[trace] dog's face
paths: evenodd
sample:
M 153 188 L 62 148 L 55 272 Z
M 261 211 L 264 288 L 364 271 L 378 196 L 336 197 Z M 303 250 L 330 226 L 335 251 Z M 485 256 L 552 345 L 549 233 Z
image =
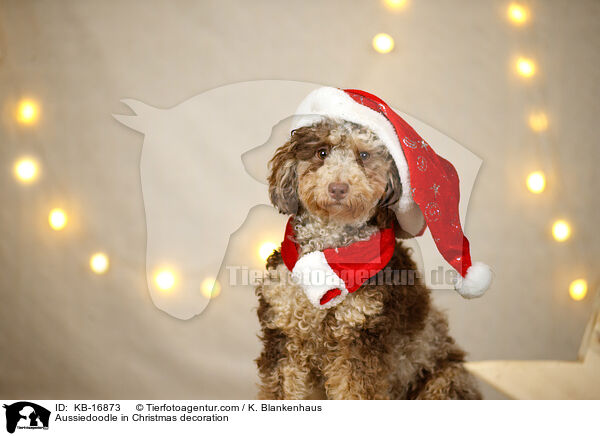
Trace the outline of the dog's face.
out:
M 380 209 L 385 209 L 399 200 L 401 187 L 397 169 L 386 148 L 372 131 L 352 123 L 324 120 L 314 125 L 300 128 L 293 131 L 290 140 L 278 149 L 270 163 L 269 190 L 271 201 L 284 214 L 295 214 L 302 209 L 325 220 L 354 225 L 366 222 Z

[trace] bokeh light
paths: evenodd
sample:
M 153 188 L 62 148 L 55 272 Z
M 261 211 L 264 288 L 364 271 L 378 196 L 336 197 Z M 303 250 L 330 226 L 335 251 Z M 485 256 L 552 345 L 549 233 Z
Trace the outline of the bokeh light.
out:
M 547 115 L 543 112 L 535 112 L 530 114 L 529 119 L 529 125 L 532 130 L 536 132 L 540 132 L 545 131 L 548 127 L 548 120 Z
M 407 5 L 408 1 L 406 0 L 383 0 L 384 5 L 388 8 L 392 10 L 400 10 L 404 8 Z
M 62 230 L 66 226 L 67 222 L 67 215 L 62 209 L 56 208 L 51 210 L 48 218 L 50 227 L 57 231 Z
M 535 65 L 533 61 L 529 59 L 521 57 L 517 60 L 516 65 L 517 72 L 522 76 L 527 78 L 533 76 L 535 73 L 536 69 Z
M 263 262 L 267 260 L 267 259 L 273 252 L 275 250 L 278 248 L 278 245 L 270 241 L 266 241 L 261 244 L 259 248 L 258 253 L 260 258 Z
M 109 260 L 107 256 L 103 253 L 95 253 L 90 259 L 90 269 L 97 274 L 104 274 L 108 270 L 109 264 Z
M 529 14 L 528 10 L 523 6 L 517 3 L 510 3 L 508 10 L 508 17 L 510 21 L 517 25 L 521 25 L 528 21 Z
M 377 52 L 383 54 L 391 52 L 395 46 L 393 38 L 389 35 L 384 33 L 380 33 L 374 36 L 372 41 L 373 47 Z
M 584 279 L 577 279 L 572 282 L 569 287 L 569 294 L 572 299 L 576 301 L 580 301 L 587 295 L 588 287 L 587 281 Z
M 25 124 L 32 124 L 37 120 L 39 112 L 39 108 L 36 102 L 32 100 L 26 99 L 20 102 L 18 106 L 17 113 L 17 119 L 20 123 Z
M 567 240 L 571 234 L 571 230 L 569 225 L 566 221 L 562 220 L 558 220 L 553 223 L 552 229 L 552 234 L 555 240 L 561 242 Z
M 37 175 L 38 169 L 37 163 L 33 160 L 28 158 L 23 158 L 16 163 L 14 169 L 15 175 L 20 182 L 29 183 L 34 181 Z
M 215 298 L 220 294 L 221 290 L 221 285 L 216 279 L 211 277 L 212 278 L 207 278 L 202 282 L 201 287 L 201 291 L 204 297 L 209 298 Z
M 538 194 L 544 191 L 546 184 L 546 180 L 543 172 L 537 171 L 529 174 L 526 181 L 527 187 L 530 192 Z
M 155 276 L 155 282 L 158 288 L 163 291 L 167 291 L 173 288 L 175 284 L 175 276 L 172 270 L 164 269 L 157 272 Z

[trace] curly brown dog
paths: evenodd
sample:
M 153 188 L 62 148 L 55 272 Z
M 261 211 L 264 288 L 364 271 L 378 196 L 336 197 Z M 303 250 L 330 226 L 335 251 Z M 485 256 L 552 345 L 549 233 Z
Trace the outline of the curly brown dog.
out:
M 337 305 L 327 309 L 315 307 L 290 277 L 290 271 L 283 263 L 280 251 L 276 249 L 266 262 L 272 278 L 255 289 L 259 302 L 258 314 L 262 331 L 263 350 L 257 362 L 261 381 L 259 395 L 260 399 L 481 399 L 475 381 L 463 366 L 465 354 L 449 335 L 446 317 L 432 305 L 429 291 L 415 273 L 411 282 L 390 283 L 385 277 L 391 277 L 394 271 L 418 271 L 407 249 L 396 239 L 394 254 L 386 267 Z M 381 229 L 394 225 L 398 236 L 404 236 L 388 206 L 398 201 L 402 189 L 398 171 L 386 148 L 372 131 L 353 123 L 327 119 L 294 130 L 288 142 L 278 149 L 270 163 L 269 188 L 271 200 L 281 213 L 291 215 L 296 241 L 302 254 L 329 248 L 343 247 L 357 241 L 364 241 Z

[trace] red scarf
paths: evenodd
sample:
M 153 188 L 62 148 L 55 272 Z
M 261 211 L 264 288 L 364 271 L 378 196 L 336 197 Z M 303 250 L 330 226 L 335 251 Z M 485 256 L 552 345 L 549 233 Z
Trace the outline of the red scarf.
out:
M 300 281 L 300 285 L 309 299 L 316 307 L 323 308 L 333 307 L 343 300 L 348 293 L 353 293 L 361 287 L 363 283 L 381 271 L 389 262 L 394 252 L 395 246 L 395 236 L 393 227 L 380 230 L 372 235 L 368 240 L 355 242 L 347 246 L 309 253 L 299 258 L 300 247 L 295 240 L 293 225 L 294 216 L 289 218 L 286 228 L 284 239 L 281 245 L 281 252 L 284 263 L 296 279 Z M 325 280 L 318 279 L 319 273 L 324 276 Z

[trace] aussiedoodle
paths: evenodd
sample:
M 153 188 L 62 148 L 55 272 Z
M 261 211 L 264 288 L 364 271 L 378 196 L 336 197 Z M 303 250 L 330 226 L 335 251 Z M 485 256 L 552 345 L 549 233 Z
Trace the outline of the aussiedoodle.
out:
M 337 248 L 368 239 L 382 229 L 395 229 L 393 254 L 385 267 L 336 305 L 328 308 L 316 307 L 291 277 L 280 250 L 275 250 L 266 262 L 270 277 L 256 288 L 263 351 L 256 361 L 260 375 L 259 399 L 481 399 L 476 382 L 463 366 L 465 354 L 449 334 L 446 316 L 432 305 L 430 293 L 416 273 L 417 269 L 401 239 L 404 235 L 389 207 L 399 200 L 402 190 L 398 169 L 380 139 L 368 128 L 349 122 L 325 118 L 294 130 L 287 143 L 279 148 L 270 162 L 269 189 L 271 201 L 280 212 L 291 216 L 290 224 L 300 255 L 330 248 Z M 395 271 L 416 272 L 402 277 L 409 280 L 389 280 Z

